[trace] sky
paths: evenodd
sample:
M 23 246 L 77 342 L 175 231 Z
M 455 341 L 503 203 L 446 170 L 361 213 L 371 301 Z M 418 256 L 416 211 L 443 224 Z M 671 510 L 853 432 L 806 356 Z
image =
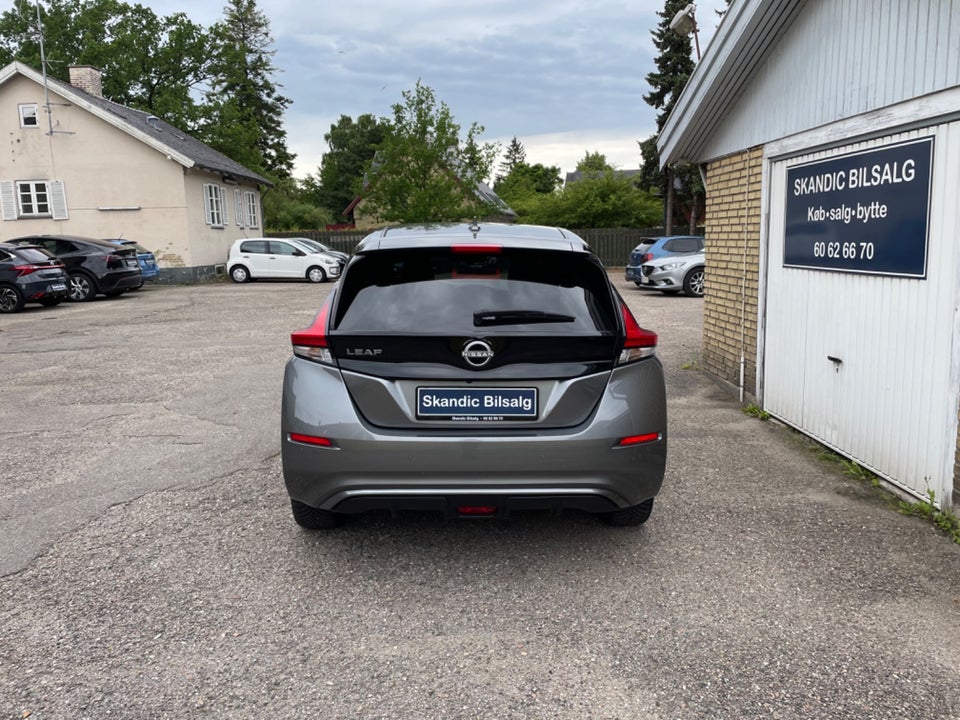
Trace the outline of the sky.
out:
M 515 136 L 525 147 L 527 163 L 558 166 L 563 173 L 573 170 L 587 152 L 600 152 L 619 170 L 640 167 L 639 142 L 654 133 L 656 112 L 642 100 L 650 89 L 644 78 L 653 70 L 656 51 L 651 38 L 663 0 L 554 0 L 549 4 L 532 0 L 353 0 L 258 0 L 258 7 L 269 20 L 275 51 L 273 59 L 282 93 L 293 101 L 285 115 L 288 148 L 296 155 L 294 176 L 316 173 L 327 147 L 323 137 L 341 115 L 391 117 L 393 105 L 402 102 L 402 91 L 413 89 L 417 81 L 433 89 L 438 100 L 446 103 L 464 132 L 474 121 L 485 128 L 480 140 L 499 143 L 503 151 Z M 183 11 L 195 22 L 207 26 L 222 19 L 225 2 L 195 0 L 185 11 L 181 0 L 139 0 L 160 15 Z M 704 0 L 696 5 L 701 47 L 705 49 L 718 24 L 717 8 L 727 5 L 723 0 Z

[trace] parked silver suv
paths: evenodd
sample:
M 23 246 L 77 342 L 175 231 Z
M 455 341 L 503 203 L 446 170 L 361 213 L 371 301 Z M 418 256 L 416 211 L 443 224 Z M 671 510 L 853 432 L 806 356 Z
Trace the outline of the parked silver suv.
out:
M 343 515 L 374 509 L 433 509 L 458 517 L 502 516 L 519 509 L 577 509 L 597 513 L 613 525 L 638 525 L 648 518 L 665 473 L 667 423 L 663 371 L 655 352 L 657 335 L 640 327 L 608 279 L 605 269 L 580 237 L 563 229 L 504 225 L 443 225 L 384 229 L 364 238 L 311 326 L 292 334 L 293 355 L 285 368 L 281 422 L 283 471 L 296 522 L 310 529 L 334 527 Z

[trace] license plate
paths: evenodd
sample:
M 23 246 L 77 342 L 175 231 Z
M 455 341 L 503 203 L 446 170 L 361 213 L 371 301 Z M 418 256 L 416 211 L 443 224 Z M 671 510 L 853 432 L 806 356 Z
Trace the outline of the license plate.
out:
M 419 387 L 417 391 L 417 415 L 418 419 L 484 421 L 525 420 L 535 420 L 538 415 L 537 388 L 533 388 Z
M 51 292 L 65 291 L 67 286 L 63 283 L 55 283 L 50 285 L 48 291 Z
M 129 259 L 129 257 L 126 261 L 127 266 L 132 267 L 138 267 L 138 261 L 135 259 Z

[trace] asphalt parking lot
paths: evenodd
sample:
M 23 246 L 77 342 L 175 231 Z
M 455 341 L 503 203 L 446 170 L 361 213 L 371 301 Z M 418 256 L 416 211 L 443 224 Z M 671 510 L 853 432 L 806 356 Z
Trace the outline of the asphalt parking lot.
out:
M 291 331 L 309 323 L 329 287 L 296 282 L 152 287 L 119 298 L 0 316 L 0 718 L 519 718 L 877 718 L 960 719 L 960 549 L 928 523 L 896 514 L 871 487 L 847 478 L 784 427 L 747 416 L 698 369 L 703 301 L 639 291 L 614 276 L 641 324 L 658 332 L 668 385 L 670 444 L 667 477 L 649 523 L 639 528 L 610 528 L 589 515 L 522 514 L 505 521 L 452 521 L 426 514 L 364 516 L 331 533 L 307 533 L 292 523 L 279 463 L 279 390 Z

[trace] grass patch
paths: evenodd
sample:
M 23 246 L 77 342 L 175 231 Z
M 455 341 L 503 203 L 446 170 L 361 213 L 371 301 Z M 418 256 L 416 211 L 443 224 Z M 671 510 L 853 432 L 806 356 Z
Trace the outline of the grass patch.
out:
M 743 413 L 752 417 L 765 421 L 770 418 L 770 414 L 755 404 L 752 403 L 741 408 Z
M 960 544 L 960 518 L 948 510 L 938 510 L 935 505 L 935 491 L 927 490 L 927 499 L 914 502 L 902 499 L 890 492 L 882 483 L 879 477 L 854 461 L 850 460 L 815 442 L 811 442 L 811 448 L 820 460 L 838 465 L 845 476 L 862 483 L 868 483 L 871 487 L 882 491 L 889 505 L 898 512 L 904 515 L 926 519 L 932 523 L 951 538 L 954 543 Z

